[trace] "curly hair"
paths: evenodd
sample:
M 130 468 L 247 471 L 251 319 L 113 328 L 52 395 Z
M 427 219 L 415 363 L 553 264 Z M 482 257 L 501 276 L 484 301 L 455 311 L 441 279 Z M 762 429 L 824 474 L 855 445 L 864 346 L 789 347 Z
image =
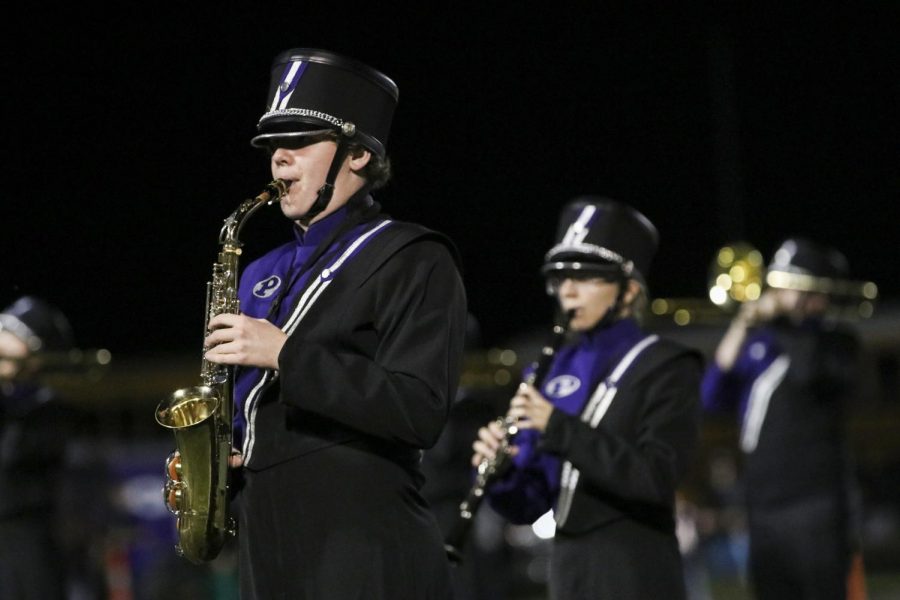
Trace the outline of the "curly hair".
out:
M 348 147 L 348 152 L 350 156 L 358 156 L 364 151 L 368 151 L 372 154 L 369 162 L 360 170 L 359 174 L 367 180 L 370 189 L 377 189 L 381 188 L 388 183 L 392 175 L 392 171 L 390 158 L 387 156 L 382 157 L 374 153 L 363 145 L 356 143 L 350 143 Z

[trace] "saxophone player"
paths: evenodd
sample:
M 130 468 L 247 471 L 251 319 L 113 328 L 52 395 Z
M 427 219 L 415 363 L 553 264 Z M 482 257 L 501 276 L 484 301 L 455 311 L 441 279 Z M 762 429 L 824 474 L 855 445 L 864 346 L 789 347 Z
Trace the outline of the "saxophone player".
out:
M 273 177 L 289 186 L 280 200 L 281 212 L 294 224 L 293 237 L 244 268 L 239 285 L 240 314 L 221 313 L 210 320 L 204 359 L 235 367 L 236 451 L 231 463 L 241 471 L 236 500 L 241 598 L 380 598 L 424 600 L 450 597 L 450 574 L 437 524 L 419 492 L 422 482 L 419 460 L 422 450 L 434 444 L 443 429 L 460 374 L 467 305 L 454 246 L 445 236 L 416 224 L 390 219 L 371 194 L 391 177 L 386 144 L 398 95 L 397 85 L 383 73 L 352 59 L 322 50 L 299 48 L 280 53 L 273 62 L 267 107 L 251 143 L 267 153 Z
M 685 598 L 686 592 L 674 518 L 675 494 L 699 436 L 699 386 L 702 362 L 699 352 L 644 331 L 637 319 L 646 300 L 646 276 L 657 247 L 658 231 L 646 217 L 627 205 L 600 197 L 579 197 L 565 206 L 560 218 L 556 245 L 547 253 L 542 269 L 549 293 L 555 297 L 563 311 L 575 311 L 568 324 L 572 337 L 555 355 L 539 389 L 523 383 L 511 401 L 507 416 L 514 418 L 519 431 L 511 442 L 512 467 L 487 490 L 488 502 L 501 514 L 516 523 L 531 523 L 552 508 L 556 522 L 548 588 L 552 598 Z M 494 422 L 481 428 L 474 444 L 473 467 L 494 456 L 504 436 Z

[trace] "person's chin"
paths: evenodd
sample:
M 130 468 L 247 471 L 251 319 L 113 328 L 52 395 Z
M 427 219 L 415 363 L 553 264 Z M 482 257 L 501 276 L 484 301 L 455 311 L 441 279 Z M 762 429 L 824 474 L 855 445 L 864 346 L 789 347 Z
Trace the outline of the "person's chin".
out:
M 282 212 L 285 217 L 293 221 L 299 220 L 305 215 L 308 210 L 308 207 L 306 210 L 302 210 L 292 205 L 288 204 L 282 204 L 281 207 Z
M 577 318 L 572 321 L 570 325 L 569 330 L 573 332 L 582 332 L 587 331 L 597 324 L 594 322 L 589 323 L 585 322 Z

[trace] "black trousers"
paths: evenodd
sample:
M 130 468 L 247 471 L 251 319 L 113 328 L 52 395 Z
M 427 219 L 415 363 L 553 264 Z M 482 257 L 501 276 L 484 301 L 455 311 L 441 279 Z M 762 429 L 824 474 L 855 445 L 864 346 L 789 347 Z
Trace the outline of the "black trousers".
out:
M 329 447 L 256 472 L 245 470 L 243 487 L 238 495 L 241 598 L 245 600 L 446 600 L 451 598 L 450 568 L 436 521 L 406 469 L 385 458 L 348 444 Z
M 659 531 L 636 521 L 621 519 L 580 535 L 556 534 L 551 561 L 550 587 L 551 597 L 555 600 L 684 600 L 686 595 L 684 573 L 676 535 Z
M 750 575 L 756 597 L 767 600 L 846 600 L 846 587 L 851 555 L 845 512 L 841 508 L 841 504 L 829 498 L 810 498 L 779 507 L 752 507 L 748 510 L 750 545 Z
M 64 564 L 53 537 L 52 525 L 53 520 L 49 514 L 39 514 L 0 518 L 0 600 L 61 600 L 65 597 L 64 584 L 65 579 Z

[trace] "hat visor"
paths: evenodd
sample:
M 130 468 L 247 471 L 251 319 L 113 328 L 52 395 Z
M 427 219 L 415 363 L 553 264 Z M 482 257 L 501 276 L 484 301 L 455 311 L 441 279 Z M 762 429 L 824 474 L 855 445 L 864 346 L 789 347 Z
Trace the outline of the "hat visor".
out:
M 265 148 L 280 145 L 279 140 L 283 141 L 285 145 L 289 146 L 292 140 L 295 144 L 303 141 L 302 138 L 326 134 L 335 132 L 335 127 L 328 123 L 312 118 L 292 117 L 274 117 L 262 120 L 258 125 L 259 134 L 251 139 L 251 146 Z
M 647 283 L 642 273 L 633 267 L 628 274 L 620 263 L 598 260 L 584 260 L 584 256 L 574 257 L 557 256 L 555 260 L 548 261 L 541 267 L 541 274 L 547 278 L 567 272 L 571 274 L 579 272 L 613 281 L 623 278 L 636 280 L 646 291 Z
M 557 273 L 567 271 L 575 271 L 587 273 L 594 273 L 598 275 L 612 275 L 621 274 L 622 270 L 621 266 L 615 263 L 608 262 L 588 261 L 581 259 L 574 259 L 562 258 L 544 264 L 541 269 L 542 275 L 548 276 Z
M 330 133 L 333 133 L 334 129 L 316 129 L 318 130 L 287 132 L 289 133 L 275 133 L 259 134 L 251 139 L 251 145 L 258 148 L 271 148 L 284 147 L 288 148 L 301 145 L 305 142 L 304 138 L 318 136 Z

